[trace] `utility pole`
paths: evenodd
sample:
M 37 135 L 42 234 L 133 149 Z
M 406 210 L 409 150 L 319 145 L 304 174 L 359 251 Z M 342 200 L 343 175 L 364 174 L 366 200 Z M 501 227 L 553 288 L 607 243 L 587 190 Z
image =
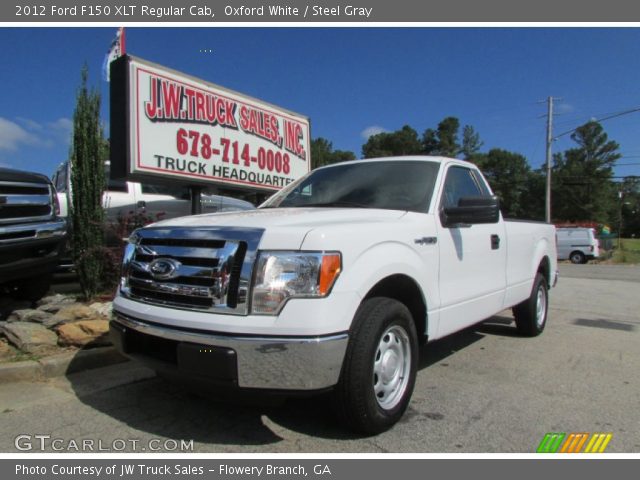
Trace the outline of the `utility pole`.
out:
M 545 220 L 547 223 L 551 223 L 551 170 L 552 148 L 553 137 L 552 133 L 553 123 L 553 97 L 549 96 L 547 100 L 548 107 L 547 120 L 547 132 L 546 155 L 546 188 L 545 211 Z

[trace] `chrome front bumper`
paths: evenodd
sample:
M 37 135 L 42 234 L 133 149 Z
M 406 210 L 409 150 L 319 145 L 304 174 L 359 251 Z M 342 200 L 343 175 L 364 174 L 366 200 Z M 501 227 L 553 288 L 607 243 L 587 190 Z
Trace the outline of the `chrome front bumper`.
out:
M 57 238 L 61 239 L 66 235 L 67 231 L 66 221 L 63 219 L 57 219 L 46 222 L 36 223 L 24 223 L 16 225 L 0 226 L 0 245 L 9 244 L 18 244 L 31 241 Z
M 127 350 L 122 341 L 129 330 L 148 336 L 166 340 L 165 344 L 171 349 L 173 345 L 190 345 L 192 356 L 202 355 L 202 362 L 207 362 L 207 346 L 218 349 L 226 349 L 235 352 L 234 358 L 237 365 L 237 387 L 242 388 L 298 391 L 321 390 L 337 384 L 348 341 L 348 333 L 317 337 L 286 337 L 280 338 L 226 335 L 178 329 L 149 323 L 115 311 L 111 327 L 114 343 L 122 353 L 133 358 L 140 358 Z M 194 365 L 193 359 L 180 365 L 180 354 L 174 367 L 179 374 L 190 375 L 189 364 Z M 154 352 L 139 352 L 143 357 Z M 201 370 L 202 363 L 197 364 Z

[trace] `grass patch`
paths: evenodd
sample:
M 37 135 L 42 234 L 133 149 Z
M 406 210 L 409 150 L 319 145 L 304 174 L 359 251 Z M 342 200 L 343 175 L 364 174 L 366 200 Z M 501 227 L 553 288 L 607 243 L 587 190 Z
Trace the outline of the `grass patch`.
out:
M 615 241 L 615 247 L 612 259 L 612 263 L 621 264 L 640 264 L 640 239 L 623 239 L 621 241 L 621 248 L 617 248 L 617 241 Z

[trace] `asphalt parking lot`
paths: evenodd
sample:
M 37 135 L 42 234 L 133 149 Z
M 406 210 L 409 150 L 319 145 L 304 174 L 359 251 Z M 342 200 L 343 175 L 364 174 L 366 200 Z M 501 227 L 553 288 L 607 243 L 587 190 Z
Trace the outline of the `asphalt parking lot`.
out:
M 123 445 L 115 440 L 136 440 L 137 452 L 147 452 L 150 439 L 156 447 L 168 439 L 193 441 L 193 451 L 227 453 L 368 452 L 534 452 L 546 432 L 607 432 L 613 435 L 606 452 L 640 452 L 640 347 L 640 267 L 616 267 L 562 264 L 560 284 L 552 291 L 549 324 L 542 336 L 531 339 L 517 337 L 508 311 L 478 326 L 433 343 L 423 348 L 415 392 L 407 415 L 391 430 L 375 437 L 361 438 L 344 431 L 334 418 L 324 397 L 291 400 L 281 406 L 253 405 L 219 402 L 183 392 L 135 364 L 128 363 L 53 379 L 47 382 L 3 384 L 0 390 L 0 452 L 17 452 L 15 440 L 19 435 L 49 435 L 62 440 L 58 447 L 91 438 L 106 448 Z

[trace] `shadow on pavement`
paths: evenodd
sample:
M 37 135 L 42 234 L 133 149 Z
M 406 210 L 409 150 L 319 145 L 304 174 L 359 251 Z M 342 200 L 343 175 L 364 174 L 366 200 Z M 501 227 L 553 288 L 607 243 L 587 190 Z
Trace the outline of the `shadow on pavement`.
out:
M 66 380 L 81 402 L 99 412 L 125 424 L 129 427 L 155 437 L 190 440 L 200 444 L 198 450 L 211 452 L 222 451 L 229 452 L 229 446 L 238 445 L 242 447 L 276 445 L 284 438 L 277 432 L 281 429 L 324 439 L 344 440 L 362 438 L 346 430 L 333 411 L 330 394 L 282 399 L 267 397 L 232 397 L 221 400 L 222 395 L 187 392 L 180 386 L 165 381 L 135 362 L 126 362 L 118 365 L 66 375 Z M 422 347 L 419 365 L 420 374 L 432 366 L 489 335 L 515 336 L 515 329 L 508 317 L 494 317 L 488 321 Z M 73 361 L 67 371 L 74 371 Z

